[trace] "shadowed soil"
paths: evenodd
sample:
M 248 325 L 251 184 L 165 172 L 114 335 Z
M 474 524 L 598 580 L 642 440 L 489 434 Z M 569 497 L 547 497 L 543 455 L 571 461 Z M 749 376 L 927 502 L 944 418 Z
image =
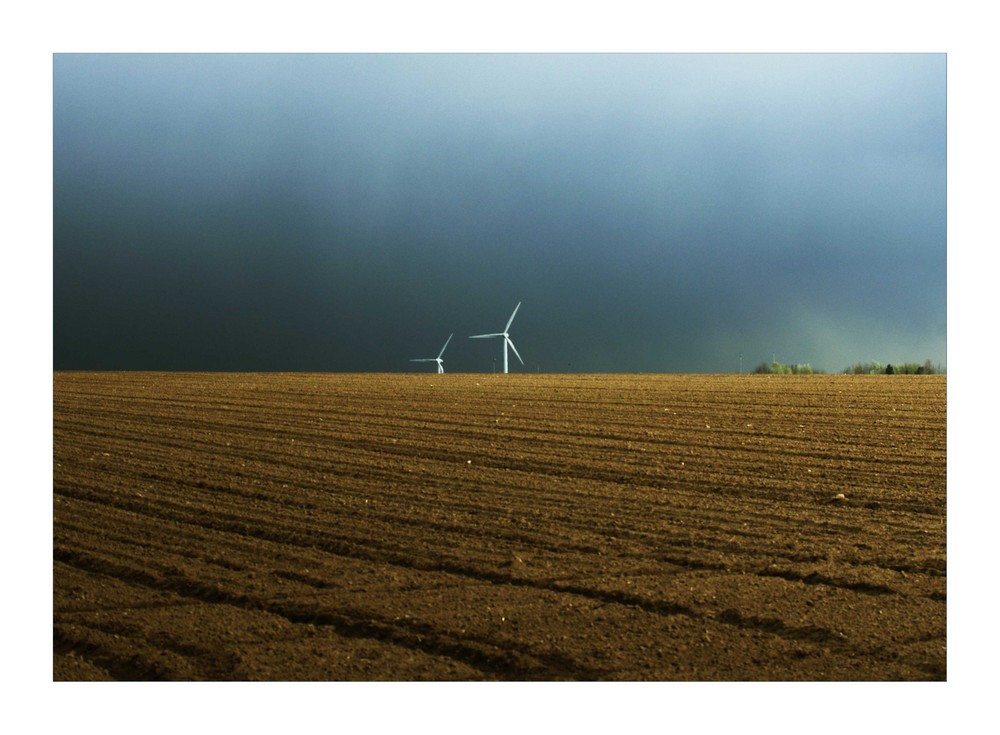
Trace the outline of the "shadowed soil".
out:
M 946 380 L 941 376 L 488 375 L 103 373 L 54 373 L 54 680 L 942 680 L 946 678 Z

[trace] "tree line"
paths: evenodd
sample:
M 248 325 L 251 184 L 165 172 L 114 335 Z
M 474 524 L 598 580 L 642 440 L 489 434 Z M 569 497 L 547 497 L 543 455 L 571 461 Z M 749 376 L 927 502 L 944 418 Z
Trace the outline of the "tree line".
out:
M 894 374 L 925 375 L 941 374 L 945 372 L 940 365 L 935 366 L 929 358 L 923 364 L 915 363 L 892 363 L 884 365 L 877 361 L 857 363 L 844 369 L 843 374 Z M 777 362 L 768 363 L 764 361 L 753 369 L 753 374 L 805 375 L 818 374 L 825 374 L 824 370 L 814 368 L 809 364 L 784 364 Z
M 935 366 L 929 358 L 923 364 L 913 363 L 892 363 L 883 365 L 877 361 L 858 363 L 843 370 L 845 374 L 914 374 L 919 375 L 924 374 L 931 375 L 945 373 L 940 365 Z

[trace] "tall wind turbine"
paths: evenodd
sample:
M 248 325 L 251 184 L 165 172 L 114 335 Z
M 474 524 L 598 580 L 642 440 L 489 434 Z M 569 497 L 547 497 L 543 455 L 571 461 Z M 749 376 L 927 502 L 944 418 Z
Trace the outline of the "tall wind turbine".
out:
M 488 334 L 476 335 L 470 336 L 470 338 L 482 338 L 503 337 L 504 341 L 504 353 L 503 372 L 508 374 L 508 356 L 507 349 L 508 345 L 514 352 L 521 364 L 524 364 L 521 358 L 509 336 L 509 328 L 521 304 L 519 301 L 505 327 L 504 332 Z
M 440 374 L 444 373 L 442 356 L 453 335 L 452 333 L 446 341 L 439 354 L 436 358 L 424 358 L 412 359 L 409 361 L 420 362 L 437 362 L 437 372 Z

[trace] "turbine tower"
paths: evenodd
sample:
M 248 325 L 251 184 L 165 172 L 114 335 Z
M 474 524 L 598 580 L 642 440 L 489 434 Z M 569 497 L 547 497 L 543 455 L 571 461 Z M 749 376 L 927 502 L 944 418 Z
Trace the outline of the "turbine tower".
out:
M 504 341 L 503 362 L 503 372 L 508 374 L 508 356 L 507 349 L 508 345 L 514 352 L 521 364 L 524 364 L 521 358 L 509 336 L 509 328 L 522 302 L 518 302 L 505 327 L 504 332 L 500 333 L 495 333 L 469 336 L 472 338 L 484 338 L 503 337 Z
M 452 333 L 446 341 L 439 354 L 436 358 L 424 358 L 412 359 L 409 361 L 420 362 L 437 362 L 437 372 L 440 374 L 444 373 L 442 356 L 453 335 Z

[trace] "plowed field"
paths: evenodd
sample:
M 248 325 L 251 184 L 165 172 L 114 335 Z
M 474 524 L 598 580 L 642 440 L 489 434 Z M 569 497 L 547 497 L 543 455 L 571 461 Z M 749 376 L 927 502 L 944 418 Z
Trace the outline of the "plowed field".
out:
M 54 680 L 942 680 L 946 678 L 946 382 L 943 376 L 802 376 L 77 373 L 54 373 Z

